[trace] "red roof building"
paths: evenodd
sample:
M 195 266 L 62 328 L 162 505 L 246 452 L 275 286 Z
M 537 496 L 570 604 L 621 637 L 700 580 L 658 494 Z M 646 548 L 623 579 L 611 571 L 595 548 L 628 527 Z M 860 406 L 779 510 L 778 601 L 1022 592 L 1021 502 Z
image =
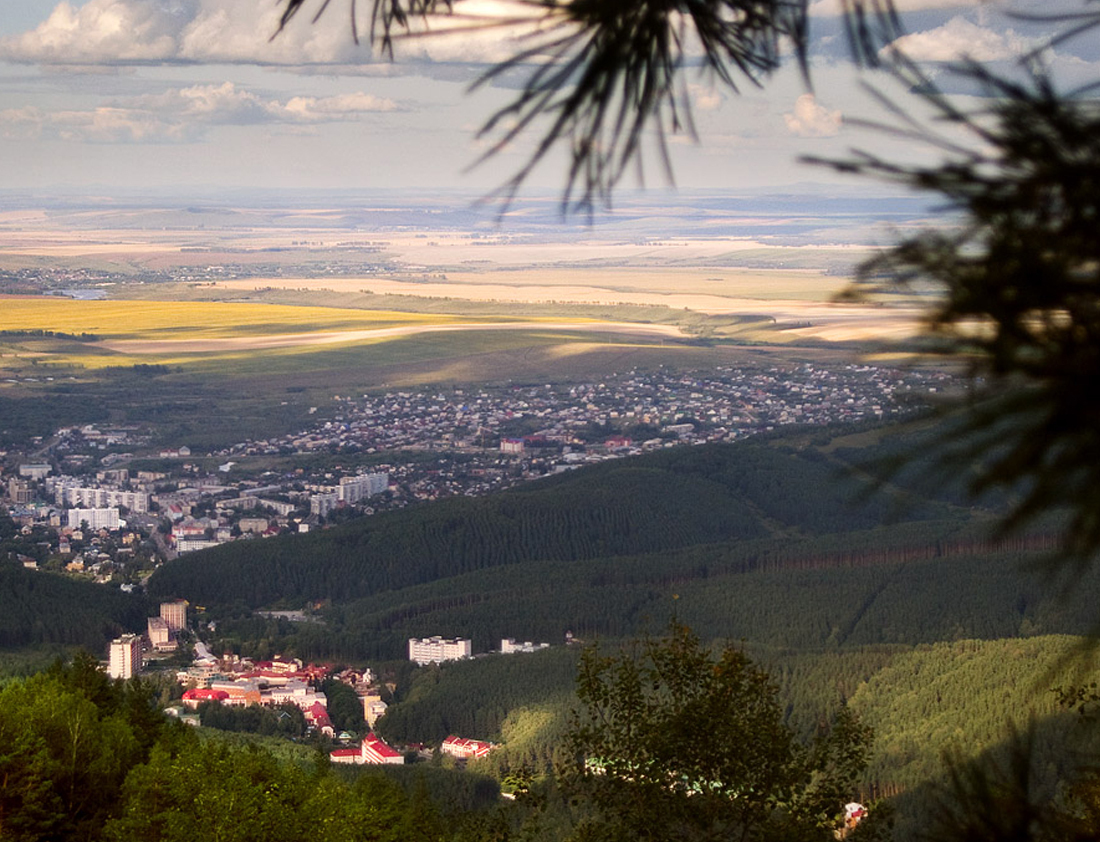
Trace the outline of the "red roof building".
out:
M 487 756 L 494 747 L 491 743 L 477 740 L 462 738 L 452 735 L 442 742 L 440 749 L 443 753 L 462 758 L 478 758 Z
M 360 748 L 363 764 L 404 764 L 404 758 L 402 754 L 386 744 L 372 733 L 369 733 L 362 743 Z
M 229 698 L 229 694 L 223 690 L 216 690 L 201 688 L 193 688 L 183 692 L 182 701 L 185 706 L 194 709 L 200 704 L 207 701 L 211 701 L 219 703 L 225 703 Z

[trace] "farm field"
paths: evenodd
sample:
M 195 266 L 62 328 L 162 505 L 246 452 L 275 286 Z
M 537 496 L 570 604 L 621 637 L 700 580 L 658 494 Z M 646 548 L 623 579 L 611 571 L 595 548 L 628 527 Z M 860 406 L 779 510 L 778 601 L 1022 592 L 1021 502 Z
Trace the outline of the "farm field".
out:
M 233 416 L 261 437 L 267 424 L 290 425 L 334 395 L 436 384 L 583 381 L 634 368 L 691 370 L 774 361 L 849 362 L 904 346 L 920 328 L 920 298 L 837 305 L 832 298 L 848 284 L 849 269 L 870 252 L 862 240 L 834 233 L 776 238 L 756 235 L 803 222 L 701 211 L 702 220 L 652 214 L 606 219 L 596 226 L 565 225 L 555 216 L 524 213 L 504 222 L 476 218 L 469 209 L 410 204 L 361 207 L 112 206 L 91 200 L 87 206 L 4 210 L 0 218 L 0 295 L 6 294 L 0 319 L 0 397 L 21 401 L 19 413 L 44 431 L 58 408 L 108 403 L 114 416 L 133 420 L 151 400 L 187 407 L 206 400 L 202 434 L 221 438 L 210 419 L 225 417 L 224 432 L 234 432 Z M 112 385 L 137 377 L 121 401 Z M 197 419 L 176 420 L 195 434 Z

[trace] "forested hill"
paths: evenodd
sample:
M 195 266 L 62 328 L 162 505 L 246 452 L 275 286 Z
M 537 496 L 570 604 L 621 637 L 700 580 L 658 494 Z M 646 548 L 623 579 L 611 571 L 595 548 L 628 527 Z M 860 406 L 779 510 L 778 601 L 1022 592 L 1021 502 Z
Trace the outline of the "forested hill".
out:
M 55 575 L 27 570 L 16 562 L 0 561 L 0 648 L 9 649 L 38 644 L 49 644 L 85 647 L 91 651 L 101 651 L 105 642 L 125 631 L 143 629 L 147 612 L 143 600 L 123 592 L 87 581 L 78 581 Z
M 671 449 L 644 456 L 599 464 L 485 498 L 456 498 L 368 518 L 322 532 L 261 541 L 239 542 L 181 558 L 158 569 L 148 584 L 155 597 L 182 597 L 207 606 L 239 602 L 254 608 L 284 600 L 292 603 L 323 599 L 346 601 L 490 567 L 533 561 L 574 561 L 672 550 L 701 544 L 772 537 L 815 536 L 869 528 L 899 514 L 906 520 L 963 517 L 946 503 L 920 499 L 908 500 L 904 506 L 883 491 L 867 497 L 862 482 L 816 450 L 791 448 L 776 442 L 756 441 Z

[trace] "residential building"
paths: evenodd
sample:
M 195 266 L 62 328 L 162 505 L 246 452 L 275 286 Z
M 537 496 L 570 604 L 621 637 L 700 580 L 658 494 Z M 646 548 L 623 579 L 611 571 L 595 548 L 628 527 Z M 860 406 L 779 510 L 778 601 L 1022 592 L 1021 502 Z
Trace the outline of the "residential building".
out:
M 408 642 L 408 656 L 410 660 L 420 665 L 467 658 L 472 657 L 472 641 L 468 639 L 444 639 L 440 635 L 427 638 L 410 638 Z
M 364 712 L 364 717 L 369 727 L 373 728 L 377 720 L 386 712 L 388 705 L 381 698 L 380 694 L 375 690 L 371 690 L 364 694 L 359 696 Z
M 323 493 L 310 496 L 310 510 L 312 514 L 324 517 L 337 508 L 339 501 L 337 493 Z
M 147 631 L 150 642 L 153 648 L 158 651 L 172 649 L 176 648 L 176 643 L 172 638 L 167 621 L 162 617 L 158 616 L 148 618 L 147 625 Z
M 120 513 L 118 507 L 109 507 L 107 508 L 75 508 L 67 510 L 67 526 L 72 529 L 83 529 L 85 524 L 92 531 L 101 529 L 116 530 L 121 527 Z
M 242 533 L 248 532 L 257 533 L 263 533 L 267 531 L 270 525 L 268 518 L 264 517 L 243 517 L 239 520 L 238 525 Z
M 142 666 L 142 640 L 140 636 L 135 634 L 125 634 L 110 643 L 108 674 L 113 678 L 129 679 L 141 672 Z
M 389 480 L 389 473 L 372 473 L 342 478 L 336 493 L 340 501 L 352 504 L 384 491 L 388 488 Z
M 220 704 L 226 704 L 229 698 L 229 694 L 223 690 L 217 690 L 206 688 L 190 688 L 183 693 L 182 700 L 183 704 L 188 707 L 193 709 L 203 702 L 216 702 Z
M 60 478 L 54 487 L 55 503 L 59 506 L 96 507 L 125 507 L 134 513 L 148 513 L 150 495 L 144 492 L 136 492 L 105 488 L 89 487 L 77 485 L 71 477 Z
M 18 470 L 19 476 L 34 480 L 40 480 L 48 476 L 51 471 L 51 465 L 43 463 L 34 463 L 30 464 L 20 464 Z
M 186 628 L 187 624 L 187 610 L 188 602 L 185 600 L 175 600 L 177 601 L 164 602 L 160 604 L 160 616 L 167 623 L 168 629 L 172 632 L 177 632 Z
M 11 477 L 8 483 L 8 494 L 13 503 L 17 505 L 23 505 L 33 503 L 35 495 L 34 492 L 27 481 Z
M 297 507 L 295 503 L 259 498 L 259 504 L 272 509 L 278 514 L 284 517 L 294 512 Z

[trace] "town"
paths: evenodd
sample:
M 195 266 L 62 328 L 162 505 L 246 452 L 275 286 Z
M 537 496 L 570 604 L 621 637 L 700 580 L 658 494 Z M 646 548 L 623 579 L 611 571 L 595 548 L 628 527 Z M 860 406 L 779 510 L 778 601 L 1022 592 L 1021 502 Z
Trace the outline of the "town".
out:
M 5 453 L 3 485 L 9 512 L 19 530 L 19 559 L 26 567 L 64 572 L 133 589 L 163 560 L 228 542 L 322 528 L 347 519 L 449 496 L 481 495 L 582 465 L 662 448 L 738 439 L 790 425 L 814 426 L 895 417 L 951 385 L 950 374 L 849 364 L 835 368 L 804 364 L 795 367 L 719 368 L 704 372 L 631 371 L 593 383 L 515 385 L 334 397 L 325 417 L 310 428 L 282 437 L 237 442 L 208 454 L 196 454 L 185 443 L 168 449 L 151 447 L 154 429 L 62 427 L 47 441 L 28 442 L 25 451 Z M 262 467 L 274 459 L 302 465 L 278 471 Z
M 125 634 L 110 642 L 106 672 L 111 678 L 127 680 L 142 674 L 149 666 L 164 671 L 163 659 L 181 647 L 194 650 L 189 664 L 175 672 L 174 678 L 183 689 L 178 703 L 168 707 L 165 713 L 191 726 L 216 723 L 219 710 L 255 707 L 270 711 L 274 717 L 299 722 L 295 737 L 315 736 L 337 745 L 329 754 L 331 762 L 347 764 L 399 764 L 433 757 L 435 749 L 417 743 L 400 752 L 373 734 L 375 723 L 386 711 L 394 685 L 381 680 L 370 668 L 337 670 L 327 664 L 303 664 L 301 660 L 278 657 L 263 662 L 230 654 L 215 657 L 191 627 L 188 603 L 182 599 L 160 603 L 159 615 L 147 618 L 147 634 Z M 470 639 L 435 637 L 408 640 L 408 660 L 422 667 L 474 657 Z M 368 728 L 357 747 L 349 747 L 360 735 L 346 730 L 337 731 L 329 714 L 325 687 L 349 689 L 357 703 L 355 720 Z M 437 748 L 440 754 L 457 758 L 457 762 L 484 757 L 494 748 L 493 743 L 450 735 Z M 498 656 L 530 653 L 549 648 L 549 643 L 521 642 L 503 638 Z

